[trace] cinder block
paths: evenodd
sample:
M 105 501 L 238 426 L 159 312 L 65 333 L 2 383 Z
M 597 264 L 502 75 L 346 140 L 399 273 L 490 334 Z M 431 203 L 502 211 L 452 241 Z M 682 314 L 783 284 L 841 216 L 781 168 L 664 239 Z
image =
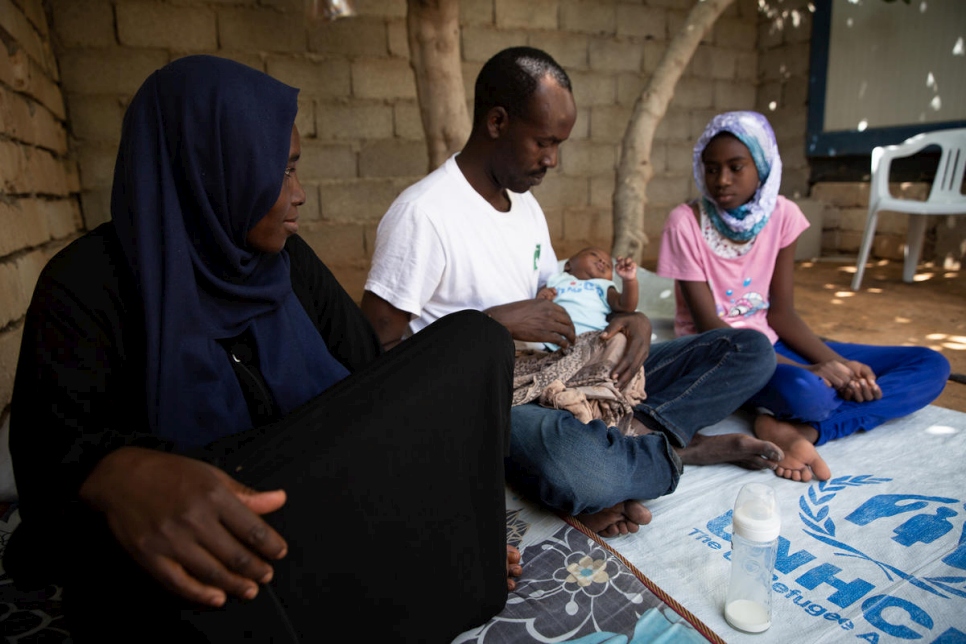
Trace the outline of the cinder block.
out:
M 111 188 L 102 188 L 100 189 L 92 190 L 81 193 L 81 207 L 84 225 L 87 230 L 91 230 L 97 226 L 111 219 L 111 212 L 110 208 L 111 200 Z
M 625 39 L 618 41 L 601 37 L 592 37 L 588 45 L 589 60 L 591 69 L 598 72 L 620 72 L 624 71 L 637 72 L 643 68 L 644 50 L 643 43 Z
M 794 76 L 787 79 L 784 84 L 782 90 L 782 94 L 784 105 L 793 108 L 807 108 L 808 98 L 808 89 L 809 81 L 806 76 Z
M 22 339 L 23 326 L 19 325 L 0 332 L 0 408 L 5 409 L 11 400 L 14 377 Z M 0 301 L 0 308 L 3 308 L 4 303 Z
M 12 50 L 0 46 L 0 81 L 9 85 L 13 89 L 35 99 L 48 108 L 58 119 L 63 120 L 67 117 L 60 88 L 56 82 L 57 75 L 47 73 L 41 66 L 30 58 L 23 49 L 14 46 Z
M 366 104 L 334 105 L 321 103 L 316 106 L 318 132 L 320 140 L 349 139 L 372 139 L 389 138 L 393 130 L 393 112 L 391 106 L 380 104 Z
M 300 97 L 348 97 L 351 92 L 351 79 L 350 64 L 347 60 L 333 59 L 318 59 L 301 57 L 295 58 L 276 56 L 270 56 L 267 62 L 267 73 L 277 79 L 301 90 Z
M 576 104 L 583 107 L 596 106 L 610 106 L 615 103 L 617 95 L 617 76 L 596 72 L 576 71 L 568 74 L 571 80 L 573 96 Z
M 393 107 L 393 131 L 396 136 L 405 139 L 421 140 L 425 136 L 418 106 L 414 101 L 399 101 Z M 472 115 L 472 108 L 469 113 Z
M 49 38 L 49 29 L 45 10 L 43 0 L 19 0 L 19 4 L 24 14 L 43 39 Z
M 318 186 L 306 182 L 302 182 L 302 186 L 306 196 L 306 200 L 299 208 L 299 214 L 300 224 L 304 224 L 311 222 L 317 221 L 321 219 L 321 204 Z M 300 225 L 300 232 L 303 227 Z
M 686 110 L 671 108 L 665 114 L 656 127 L 654 137 L 658 141 L 672 141 L 676 142 L 689 140 L 691 128 L 690 121 L 691 116 Z
M 25 98 L 21 95 L 8 91 L 0 86 L 0 133 L 30 145 L 40 146 L 62 154 L 67 153 L 67 137 L 63 126 L 45 107 Z
M 357 98 L 366 99 L 412 99 L 416 97 L 415 77 L 407 61 L 399 60 L 369 60 L 363 59 L 351 62 L 352 90 L 352 95 Z
M 733 81 L 717 80 L 714 83 L 714 107 L 719 111 L 742 110 L 750 110 L 755 106 L 756 90 L 755 85 L 751 83 L 741 83 Z
M 506 48 L 516 46 L 526 42 L 526 33 L 518 30 L 502 30 L 489 26 L 465 27 L 461 35 L 463 60 L 479 62 L 480 66 L 497 53 Z M 548 50 L 548 53 L 554 54 Z
M 82 142 L 98 142 L 115 145 L 119 143 L 121 129 L 125 107 L 120 99 L 114 96 L 97 96 L 82 94 L 72 94 L 67 97 L 70 110 L 70 117 L 69 124 L 73 137 Z
M 674 90 L 674 96 L 668 109 L 679 109 L 710 108 L 714 106 L 714 84 L 701 79 L 682 77 L 678 82 Z
M 869 190 L 869 184 L 860 182 L 821 182 L 813 185 L 810 196 L 815 199 L 821 200 L 832 206 L 839 208 L 859 207 L 868 208 Z
M 687 21 L 687 18 L 692 7 L 690 5 L 682 9 L 677 9 L 669 8 L 667 15 L 667 41 L 672 40 L 684 27 Z M 710 44 L 714 43 L 714 29 L 709 29 L 704 35 L 700 42 L 704 44 Z
M 783 84 L 779 81 L 773 80 L 759 84 L 757 88 L 756 103 L 756 109 L 767 117 L 778 108 L 784 106 L 783 97 Z
M 532 192 L 544 209 L 582 208 L 589 204 L 589 180 L 585 177 L 564 176 L 559 170 L 548 172 L 542 184 L 534 188 Z
M 39 201 L 35 199 L 19 199 L 8 198 L 0 201 L 0 229 L 3 233 L 0 237 L 0 257 L 31 247 L 39 245 L 47 241 L 49 237 L 46 218 L 41 210 Z
M 657 41 L 645 40 L 643 48 L 643 59 L 642 70 L 648 77 L 654 73 L 667 50 L 667 41 Z
M 52 61 L 53 57 L 49 50 L 49 44 L 44 41 L 21 10 L 11 4 L 10 0 L 4 0 L 0 5 L 0 17 L 3 21 L 3 29 L 16 44 L 26 52 L 28 56 L 40 64 L 44 69 L 48 69 L 48 63 Z
M 607 209 L 581 208 L 582 209 L 567 208 L 563 209 L 563 239 L 568 246 L 573 245 L 579 246 L 578 250 L 588 246 L 600 246 L 609 252 L 613 238 L 613 219 L 611 211 Z M 571 256 L 572 252 L 565 256 Z M 557 259 L 563 259 L 563 255 Z
M 757 46 L 757 39 L 758 33 L 757 20 L 746 18 L 730 18 L 720 17 L 716 22 L 713 29 L 714 35 L 714 42 L 719 46 L 732 49 L 754 50 Z
M 581 70 L 587 70 L 589 66 L 589 60 L 588 47 L 589 39 L 586 34 L 558 31 L 538 31 L 528 33 L 530 45 L 547 52 L 565 69 L 572 80 L 575 73 Z M 523 40 L 517 40 L 514 45 L 518 44 Z
M 109 49 L 111 50 L 92 50 L 72 52 L 69 56 L 61 57 L 60 62 L 64 88 L 68 94 L 90 94 L 133 95 L 149 75 L 169 62 L 168 52 L 157 50 Z
M 563 174 L 572 177 L 590 177 L 603 174 L 612 177 L 616 167 L 618 147 L 613 144 L 601 144 L 588 141 L 578 141 L 569 143 L 561 148 L 559 168 Z
M 809 227 L 799 235 L 795 250 L 795 260 L 798 261 L 816 258 L 821 256 L 822 246 L 822 236 L 824 224 L 824 217 L 827 206 L 822 202 L 811 199 L 799 199 L 795 201 L 809 222 Z
M 83 229 L 83 221 L 81 215 L 79 202 L 72 196 L 63 199 L 53 200 L 41 200 L 38 204 L 41 211 L 45 216 L 48 230 L 51 238 L 58 240 L 66 238 Z
M 334 223 L 322 221 L 310 223 L 300 227 L 300 234 L 327 266 L 360 264 L 365 256 L 364 237 L 364 225 L 359 223 Z
M 348 144 L 328 144 L 307 141 L 302 143 L 302 155 L 299 163 L 298 172 L 303 181 L 313 183 L 335 179 L 348 179 L 357 177 L 357 157 L 352 145 Z
M 313 139 L 317 137 L 317 132 L 315 126 L 315 105 L 312 100 L 303 97 L 298 100 L 298 110 L 295 120 L 295 125 L 299 132 L 300 138 L 304 141 L 307 139 Z
M 461 0 L 459 4 L 460 18 L 460 23 L 464 28 L 468 26 L 475 26 L 490 25 L 494 24 L 494 11 L 493 0 Z
M 113 183 L 115 166 L 117 155 L 117 148 L 109 145 L 100 145 L 92 143 L 79 147 L 77 156 L 82 189 L 109 188 Z
M 669 203 L 676 204 L 682 203 L 688 199 L 689 193 L 688 187 L 692 180 L 688 175 L 674 175 L 667 174 L 663 175 L 656 175 L 651 179 L 646 188 L 647 197 L 649 202 L 667 204 Z
M 536 30 L 543 29 L 553 30 L 558 28 L 558 19 L 559 5 L 558 0 L 530 0 L 523 2 L 516 0 L 495 0 L 494 5 L 496 25 L 500 28 L 519 28 Z
M 735 72 L 737 80 L 742 81 L 756 82 L 758 78 L 758 62 L 759 58 L 757 50 L 750 52 L 735 52 Z
M 577 111 L 577 116 L 576 121 L 570 135 L 569 141 L 577 141 L 584 140 L 589 138 L 590 115 L 592 107 L 583 108 L 578 104 Z
M 591 136 L 595 141 L 604 142 L 618 143 L 623 139 L 633 109 L 621 106 L 610 106 L 602 105 L 593 107 L 591 112 L 590 127 Z
M 100 0 L 53 0 L 51 12 L 53 27 L 61 47 L 68 49 L 87 47 L 113 47 L 116 43 L 114 25 L 114 11 L 111 2 Z
M 256 50 L 270 52 L 305 52 L 307 47 L 306 31 L 298 27 L 298 21 L 293 21 L 293 17 L 270 9 L 258 9 L 226 7 L 219 8 L 217 17 L 220 46 L 227 49 L 248 50 Z
M 409 60 L 410 56 L 407 27 L 405 20 L 395 20 L 387 23 L 387 38 L 389 53 L 390 57 L 397 57 Z
M 647 79 L 641 74 L 632 72 L 622 73 L 617 75 L 617 101 L 619 105 L 630 107 L 634 106 L 640 97 L 646 85 Z
M 668 144 L 666 147 L 666 166 L 668 174 L 690 176 L 693 174 L 693 146 L 682 144 Z
M 405 18 L 407 5 L 406 0 L 352 0 L 358 16 L 367 16 L 399 18 Z
M 322 220 L 339 223 L 355 223 L 378 222 L 401 191 L 421 177 L 386 179 L 368 179 L 348 181 L 323 182 L 320 186 L 322 209 Z
M 613 203 L 613 196 L 615 189 L 616 172 L 609 175 L 598 175 L 590 178 L 590 193 L 589 206 L 596 208 L 611 208 Z
M 614 35 L 617 29 L 616 10 L 614 3 L 580 0 L 560 0 L 560 29 L 567 31 L 582 33 Z
M 780 17 L 776 17 L 772 18 L 764 17 L 759 21 L 758 28 L 758 47 L 760 51 L 771 51 L 781 46 L 784 42 L 784 24 Z
M 617 36 L 630 36 L 656 39 L 662 41 L 666 40 L 667 27 L 666 19 L 667 13 L 665 9 L 648 5 L 634 5 L 621 3 L 616 6 Z
M 206 8 L 198 7 L 171 6 L 154 2 L 127 2 L 118 3 L 116 8 L 118 39 L 122 45 L 138 48 L 163 48 L 178 51 L 192 52 L 216 49 L 218 45 L 218 35 L 214 12 Z
M 798 199 L 809 195 L 809 189 L 810 169 L 807 167 L 803 168 L 791 168 L 783 169 L 782 177 L 781 194 L 793 199 Z
M 418 176 L 426 173 L 429 165 L 428 151 L 424 141 L 388 139 L 369 143 L 363 146 L 359 155 L 359 173 L 361 177 L 405 177 Z
M 385 57 L 389 52 L 387 26 L 383 19 L 360 17 L 355 17 L 351 19 L 326 22 L 309 29 L 308 38 L 308 51 L 316 53 L 352 57 Z

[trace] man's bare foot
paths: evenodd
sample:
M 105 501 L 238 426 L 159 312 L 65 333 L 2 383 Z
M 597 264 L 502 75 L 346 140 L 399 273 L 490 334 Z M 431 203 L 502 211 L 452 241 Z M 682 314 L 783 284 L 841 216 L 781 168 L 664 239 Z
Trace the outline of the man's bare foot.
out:
M 511 577 L 519 577 L 522 575 L 521 554 L 518 549 L 514 546 L 507 544 L 507 562 L 506 566 L 507 570 L 507 586 L 509 591 L 515 590 L 516 586 L 516 581 Z
M 830 469 L 818 453 L 814 444 L 818 437 L 818 433 L 816 429 L 806 424 L 796 424 L 780 421 L 768 414 L 761 414 L 755 419 L 754 428 L 755 435 L 763 439 L 772 441 L 781 447 L 784 452 L 784 458 L 779 461 L 775 471 L 776 475 L 795 481 L 810 482 L 813 477 L 819 480 L 828 480 L 831 476 Z
M 644 505 L 637 501 L 629 500 L 597 512 L 577 515 L 577 519 L 594 532 L 604 537 L 610 537 L 638 532 L 640 526 L 648 524 L 652 517 L 651 513 Z
M 781 448 L 774 443 L 741 433 L 709 435 L 696 434 L 686 448 L 674 448 L 684 464 L 695 465 L 705 465 L 721 463 L 732 463 L 748 469 L 775 469 L 784 456 Z

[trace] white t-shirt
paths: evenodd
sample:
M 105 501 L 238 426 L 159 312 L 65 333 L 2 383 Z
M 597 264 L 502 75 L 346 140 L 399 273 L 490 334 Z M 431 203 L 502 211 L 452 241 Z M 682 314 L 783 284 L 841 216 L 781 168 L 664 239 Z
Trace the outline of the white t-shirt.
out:
M 483 310 L 493 306 L 534 298 L 538 289 L 558 269 L 544 213 L 531 193 L 508 193 L 512 208 L 506 213 L 496 210 L 469 184 L 456 163 L 455 155 L 426 177 L 408 188 L 394 201 L 378 226 L 375 251 L 365 288 L 397 308 L 415 315 L 409 326 L 414 333 L 447 314 L 466 309 Z

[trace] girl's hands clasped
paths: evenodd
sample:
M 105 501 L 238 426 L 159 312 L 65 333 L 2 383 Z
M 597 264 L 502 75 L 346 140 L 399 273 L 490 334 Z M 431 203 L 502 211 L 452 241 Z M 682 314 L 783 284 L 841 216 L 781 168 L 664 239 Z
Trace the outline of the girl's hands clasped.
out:
M 168 590 L 189 600 L 216 607 L 224 604 L 228 593 L 247 600 L 256 597 L 259 585 L 272 579 L 273 569 L 269 562 L 286 556 L 287 545 L 283 538 L 259 516 L 280 509 L 286 500 L 284 491 L 258 492 L 244 486 L 216 467 L 195 459 L 142 448 L 124 447 L 104 457 L 81 486 L 79 497 L 104 515 L 115 537 L 127 552 Z
M 826 384 L 835 389 L 843 399 L 858 402 L 863 402 L 881 399 L 882 395 L 881 389 L 875 381 L 877 377 L 869 366 L 855 360 L 831 360 L 813 365 L 809 368 L 812 372 L 821 377 Z

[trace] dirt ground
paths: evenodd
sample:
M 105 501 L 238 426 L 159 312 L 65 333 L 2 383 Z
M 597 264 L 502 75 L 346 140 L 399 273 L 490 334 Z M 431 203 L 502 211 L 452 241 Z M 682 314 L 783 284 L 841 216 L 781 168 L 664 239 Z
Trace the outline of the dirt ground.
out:
M 927 346 L 943 353 L 950 361 L 953 375 L 934 405 L 966 412 L 966 270 L 944 272 L 923 264 L 912 283 L 908 284 L 901 281 L 902 262 L 882 261 L 866 268 L 860 292 L 851 292 L 850 285 L 855 268 L 855 259 L 824 259 L 812 262 L 801 262 L 796 266 L 796 309 L 819 336 L 832 340 L 873 344 L 916 345 Z

